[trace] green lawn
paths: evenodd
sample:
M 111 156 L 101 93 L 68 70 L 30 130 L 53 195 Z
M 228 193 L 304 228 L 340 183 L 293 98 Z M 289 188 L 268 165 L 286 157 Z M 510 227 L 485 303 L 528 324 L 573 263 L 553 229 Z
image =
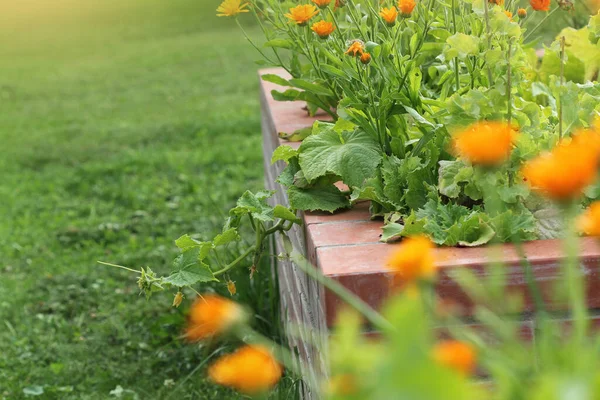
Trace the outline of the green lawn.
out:
M 254 60 L 259 58 L 230 22 L 213 17 L 217 1 L 189 0 L 130 2 L 107 1 L 93 10 L 80 6 L 89 2 L 61 0 L 44 9 L 34 6 L 48 2 L 33 0 L 21 3 L 33 7 L 25 13 L 14 5 L 0 7 L 0 209 L 0 398 L 13 400 L 42 392 L 40 399 L 107 399 L 118 385 L 123 389 L 121 398 L 158 399 L 210 399 L 239 398 L 232 392 L 214 387 L 202 377 L 209 355 L 232 348 L 233 344 L 206 348 L 184 344 L 179 338 L 189 300 L 179 309 L 171 309 L 172 294 L 157 295 L 149 301 L 138 295 L 135 275 L 95 263 L 100 260 L 166 272 L 177 251 L 172 241 L 182 234 L 196 232 L 208 238 L 221 228 L 224 213 L 244 190 L 262 188 L 262 167 L 258 90 Z M 277 335 L 277 300 L 265 272 L 250 284 L 246 273 L 233 277 L 238 283 L 238 300 L 248 302 L 258 314 L 259 330 Z M 291 398 L 295 384 L 287 377 L 272 398 Z

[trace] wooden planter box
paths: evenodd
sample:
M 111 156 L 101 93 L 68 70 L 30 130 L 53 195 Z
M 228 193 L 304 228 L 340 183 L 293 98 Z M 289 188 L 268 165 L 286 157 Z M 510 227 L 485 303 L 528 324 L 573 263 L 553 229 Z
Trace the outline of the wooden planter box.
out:
M 292 232 L 294 245 L 305 250 L 305 254 L 325 275 L 337 280 L 372 306 L 377 309 L 389 294 L 390 277 L 385 266 L 389 254 L 402 244 L 386 244 L 379 242 L 383 222 L 370 220 L 367 202 L 334 214 L 309 212 L 303 214 L 304 226 Z M 279 265 L 279 280 L 283 315 L 287 326 L 303 325 L 307 331 L 290 337 L 290 343 L 298 352 L 301 363 L 311 378 L 326 374 L 327 359 L 325 350 L 317 351 L 308 343 L 323 342 L 342 304 L 338 298 L 310 280 L 292 265 L 284 263 Z M 275 201 L 281 204 L 289 204 L 284 188 L 274 181 L 286 165 L 281 161 L 271 165 L 271 154 L 277 146 L 284 144 L 297 148 L 300 144 L 279 139 L 278 132 L 289 133 L 312 124 L 317 118 L 308 117 L 301 102 L 276 102 L 271 95 L 271 90 L 285 90 L 275 84 L 261 81 L 262 129 L 266 188 L 277 191 Z M 490 253 L 489 248 L 439 248 L 440 271 L 436 289 L 442 300 L 461 306 L 467 316 L 473 307 L 470 301 L 448 274 L 454 268 L 469 268 L 480 276 L 485 276 Z M 533 266 L 533 272 L 549 309 L 565 310 L 565 305 L 551 303 L 553 284 L 561 278 L 560 261 L 563 256 L 560 240 L 539 240 L 526 243 L 524 247 L 527 257 Z M 508 281 L 509 290 L 523 294 L 526 301 L 521 324 L 524 335 L 534 338 L 533 321 L 527 316 L 533 305 L 519 259 L 512 244 L 500 245 L 499 251 L 509 272 Z M 595 238 L 583 238 L 580 242 L 581 268 L 586 277 L 588 305 L 590 309 L 600 309 L 600 277 L 599 272 L 600 246 Z M 273 73 L 285 76 L 285 72 L 279 69 L 260 70 L 260 74 Z M 278 253 L 282 250 L 278 242 Z M 568 323 L 568 315 L 564 321 Z

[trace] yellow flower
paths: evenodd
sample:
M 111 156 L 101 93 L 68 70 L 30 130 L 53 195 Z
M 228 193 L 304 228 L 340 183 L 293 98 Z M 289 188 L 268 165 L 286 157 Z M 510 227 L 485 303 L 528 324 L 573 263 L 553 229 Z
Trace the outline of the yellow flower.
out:
M 247 8 L 250 4 L 248 2 L 242 3 L 243 0 L 224 0 L 221 4 L 217 9 L 217 16 L 226 16 L 228 17 L 235 16 L 240 13 L 250 12 Z
M 399 0 L 398 3 L 398 8 L 400 11 L 403 17 L 409 17 L 412 13 L 417 3 L 413 0 Z
M 234 281 L 230 280 L 227 282 L 227 286 L 228 292 L 229 292 L 231 296 L 235 295 L 237 291 L 236 286 Z
M 393 26 L 396 22 L 398 14 L 397 8 L 393 7 L 389 7 L 391 8 L 382 8 L 380 12 L 380 15 L 385 22 L 388 26 Z
M 360 60 L 362 64 L 366 65 L 370 63 L 371 61 L 371 56 L 369 53 L 365 52 L 362 52 L 364 53 L 360 56 Z
M 409 285 L 418 280 L 433 280 L 436 271 L 435 258 L 433 253 L 434 245 L 426 236 L 418 236 L 405 239 L 391 256 L 388 261 L 388 266 L 395 275 L 394 280 L 394 284 L 405 284 Z
M 522 19 L 527 17 L 527 10 L 523 8 L 519 8 L 517 12 L 518 16 Z
M 577 225 L 580 231 L 586 235 L 591 236 L 600 236 L 600 201 L 594 201 L 577 220 Z
M 524 179 L 531 188 L 554 200 L 566 200 L 579 196 L 585 188 L 595 180 L 600 154 L 600 131 L 586 130 L 575 135 L 570 139 L 564 139 L 550 152 L 541 155 L 526 163 L 522 171 Z
M 549 11 L 551 2 L 550 0 L 530 0 L 530 4 L 532 8 L 536 11 Z
M 449 340 L 438 343 L 433 350 L 433 357 L 436 362 L 444 366 L 448 367 L 466 375 L 472 374 L 476 366 L 476 354 L 474 349 L 469 345 L 460 341 L 450 340 Z
M 180 291 L 178 291 L 175 296 L 172 305 L 174 307 L 179 307 L 180 303 L 181 304 L 184 297 L 183 293 Z
M 191 341 L 196 341 L 208 339 L 227 331 L 237 324 L 243 322 L 245 318 L 245 314 L 243 310 L 237 303 L 213 294 L 208 294 L 198 298 L 191 307 L 185 334 L 186 338 Z
M 230 387 L 247 394 L 254 394 L 266 391 L 274 386 L 278 381 L 282 374 L 282 368 L 273 357 L 269 350 L 261 346 L 244 346 L 233 353 L 220 358 L 209 367 L 208 372 L 210 379 L 217 384 Z
M 453 148 L 458 155 L 473 164 L 477 164 L 487 166 L 491 166 L 499 164 L 506 160 L 510 155 L 516 135 L 512 128 L 507 123 L 482 121 L 471 125 L 462 131 L 454 135 L 453 140 Z
M 322 39 L 327 39 L 335 29 L 335 27 L 333 23 L 326 21 L 322 20 L 312 25 L 311 29 Z
M 513 15 L 512 12 L 511 12 L 507 10 L 505 10 L 504 13 L 508 18 L 512 20 Z
M 330 4 L 331 0 L 312 0 L 312 2 L 316 4 L 318 7 L 323 9 L 327 7 Z
M 345 54 L 354 56 L 354 57 L 362 55 L 364 51 L 364 45 L 362 41 L 358 40 L 354 40 L 348 48 Z
M 309 20 L 318 14 L 319 10 L 315 6 L 311 5 L 299 5 L 289 9 L 289 13 L 284 15 L 288 18 L 293 21 L 300 26 L 305 26 Z
M 489 0 L 487 1 L 491 4 L 493 4 L 501 6 L 504 4 L 504 0 Z

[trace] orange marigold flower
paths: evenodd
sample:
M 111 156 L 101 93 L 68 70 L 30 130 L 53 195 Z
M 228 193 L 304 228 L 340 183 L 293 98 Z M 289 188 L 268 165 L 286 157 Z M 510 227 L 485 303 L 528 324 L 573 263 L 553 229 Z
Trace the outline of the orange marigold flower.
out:
M 536 11 L 549 11 L 551 2 L 551 0 L 530 0 L 530 4 L 532 8 Z
M 316 4 L 318 7 L 323 9 L 327 7 L 330 4 L 331 0 L 312 0 L 312 2 Z
M 380 15 L 385 22 L 388 26 L 393 26 L 396 22 L 398 14 L 397 8 L 393 7 L 389 7 L 391 8 L 382 8 L 380 12 Z
M 523 168 L 522 173 L 529 186 L 544 195 L 555 200 L 566 200 L 580 195 L 585 187 L 591 184 L 595 179 L 600 155 L 599 138 L 600 132 L 590 130 L 581 132 L 570 139 L 563 140 L 550 152 L 545 153 L 527 162 Z
M 354 57 L 362 55 L 364 51 L 364 45 L 362 41 L 358 40 L 354 40 L 348 48 L 345 54 L 354 56 Z
M 476 365 L 476 353 L 472 346 L 463 342 L 452 340 L 449 340 L 438 343 L 433 350 L 433 358 L 440 364 L 467 375 L 471 374 L 474 370 Z
M 309 20 L 318 14 L 319 10 L 315 6 L 311 5 L 299 5 L 289 9 L 289 13 L 284 15 L 288 18 L 293 21 L 300 26 L 305 26 Z
M 512 128 L 508 124 L 500 122 L 484 121 L 472 124 L 464 130 L 454 135 L 453 142 L 453 147 L 456 153 L 473 164 L 478 164 L 487 166 L 491 166 L 499 164 L 506 160 L 510 155 L 516 135 Z
M 370 63 L 372 58 L 370 54 L 366 52 L 362 52 L 364 53 L 360 56 L 360 60 L 362 64 L 366 65 Z
M 196 341 L 208 339 L 227 331 L 235 325 L 244 321 L 245 314 L 242 308 L 236 303 L 217 295 L 208 294 L 198 298 L 191 307 L 185 332 L 186 338 L 191 341 Z
M 489 0 L 487 1 L 491 4 L 493 4 L 501 6 L 504 4 L 504 0 Z
M 509 19 L 512 19 L 513 15 L 512 12 L 511 12 L 507 10 L 505 10 L 504 13 Z
M 527 16 L 527 10 L 523 8 L 519 8 L 517 12 L 518 16 L 521 18 L 526 18 Z
M 433 279 L 436 271 L 435 258 L 433 253 L 434 245 L 426 236 L 416 236 L 405 239 L 391 256 L 388 261 L 388 267 L 395 273 L 394 282 L 404 284 L 410 284 L 418 280 L 429 280 Z
M 600 236 L 600 201 L 594 201 L 577 220 L 577 225 L 580 231 L 586 235 L 591 236 Z
M 224 16 L 228 17 L 235 16 L 240 13 L 250 12 L 247 8 L 250 4 L 248 2 L 242 3 L 242 0 L 224 0 L 219 6 L 216 11 L 217 11 L 217 16 Z
M 413 0 L 399 0 L 398 3 L 398 8 L 400 11 L 403 17 L 409 17 L 412 13 L 417 3 Z
M 266 391 L 274 386 L 279 380 L 282 374 L 282 368 L 274 358 L 269 350 L 261 346 L 244 346 L 233 353 L 220 358 L 209 367 L 208 372 L 210 379 L 217 384 L 230 387 L 247 394 L 254 394 Z
M 335 27 L 333 23 L 326 21 L 322 20 L 312 25 L 311 29 L 322 39 L 327 39 L 335 29 Z

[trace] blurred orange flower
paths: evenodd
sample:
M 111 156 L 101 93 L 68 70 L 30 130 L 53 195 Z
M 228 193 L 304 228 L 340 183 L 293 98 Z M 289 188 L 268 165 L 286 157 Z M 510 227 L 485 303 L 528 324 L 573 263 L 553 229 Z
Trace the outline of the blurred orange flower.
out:
M 513 15 L 512 12 L 511 12 L 507 10 L 505 10 L 504 13 L 509 19 L 512 19 Z
M 312 0 L 312 2 L 318 6 L 318 7 L 323 8 L 327 7 L 331 2 L 331 0 Z
M 397 8 L 393 7 L 389 7 L 391 8 L 382 8 L 380 12 L 380 15 L 385 22 L 388 26 L 393 26 L 396 22 L 398 14 Z
M 333 23 L 326 21 L 322 20 L 313 24 L 311 28 L 321 39 L 325 39 L 328 38 L 335 29 L 335 27 Z
M 208 372 L 210 379 L 219 385 L 228 386 L 246 394 L 254 394 L 266 391 L 275 385 L 279 380 L 282 374 L 282 368 L 274 358 L 269 350 L 261 346 L 249 346 L 251 345 L 240 348 L 233 353 L 220 358 L 209 367 Z
M 527 16 L 527 10 L 523 8 L 519 8 L 517 12 L 518 16 L 521 18 L 526 18 Z
M 530 4 L 532 8 L 536 11 L 549 11 L 551 2 L 551 0 L 530 0 Z
M 300 26 L 305 26 L 309 20 L 318 14 L 319 10 L 315 6 L 311 5 L 299 5 L 289 9 L 289 13 L 284 15 L 288 18 L 293 21 Z
M 586 235 L 591 236 L 600 236 L 600 201 L 595 201 L 597 202 L 592 203 L 578 219 L 577 224 L 579 230 Z
M 207 294 L 197 299 L 191 307 L 185 332 L 185 337 L 191 341 L 196 341 L 208 339 L 223 333 L 238 323 L 244 321 L 245 317 L 244 311 L 238 304 L 234 302 L 214 294 Z
M 566 200 L 580 195 L 585 187 L 589 185 L 595 180 L 600 156 L 600 132 L 592 130 L 586 130 L 578 133 L 570 139 L 562 140 L 551 152 L 545 153 L 526 163 L 523 168 L 522 173 L 526 181 L 531 188 L 554 200 Z
M 489 3 L 501 6 L 504 4 L 504 0 L 488 0 Z
M 418 280 L 429 280 L 433 279 L 436 271 L 435 258 L 433 253 L 434 245 L 426 236 L 417 236 L 404 239 L 397 250 L 393 252 L 388 261 L 388 266 L 394 274 L 394 284 L 410 284 Z
M 409 17 L 412 13 L 417 3 L 413 0 L 399 0 L 398 3 L 398 8 L 400 11 L 403 17 Z
M 372 58 L 370 54 L 366 52 L 362 52 L 364 53 L 360 56 L 360 59 L 361 63 L 366 65 L 370 63 Z
M 491 166 L 499 164 L 505 161 L 510 155 L 516 135 L 512 128 L 508 124 L 501 122 L 484 121 L 475 123 L 471 125 L 462 131 L 454 135 L 453 140 L 453 149 L 460 157 L 472 163 L 487 166 Z
M 225 0 L 218 6 L 217 10 L 217 16 L 226 16 L 228 17 L 235 16 L 240 13 L 250 12 L 247 8 L 250 4 L 248 2 L 242 3 L 242 0 Z
M 345 54 L 355 56 L 359 56 L 363 54 L 364 50 L 364 45 L 361 40 L 356 40 L 352 42 L 352 43 L 348 48 Z
M 438 343 L 433 350 L 433 358 L 440 364 L 455 370 L 466 375 L 470 375 L 474 370 L 476 366 L 476 353 L 472 346 L 466 343 L 454 340 L 448 340 Z

